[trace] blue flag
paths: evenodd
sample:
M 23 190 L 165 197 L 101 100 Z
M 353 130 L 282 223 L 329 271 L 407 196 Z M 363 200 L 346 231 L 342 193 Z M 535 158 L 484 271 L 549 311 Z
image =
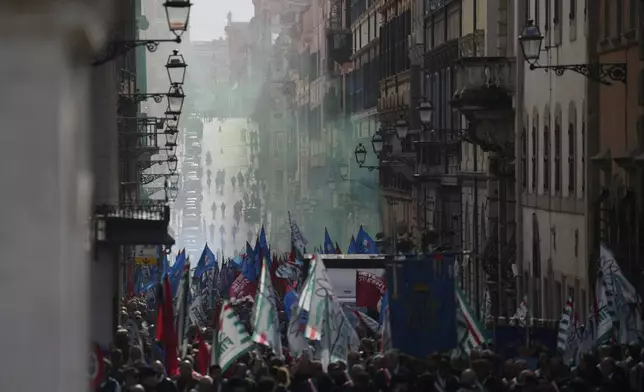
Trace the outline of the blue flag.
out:
M 290 315 L 291 309 L 294 303 L 298 302 L 298 297 L 296 293 L 292 289 L 288 289 L 284 296 L 284 310 L 287 320 L 290 320 Z
M 267 261 L 267 264 L 270 268 L 270 250 L 267 241 L 263 224 L 260 231 L 259 240 L 259 244 L 261 251 L 262 249 L 262 254 L 263 258 Z
M 181 280 L 182 274 L 186 265 L 186 261 L 185 250 L 182 250 L 179 254 L 174 264 L 170 267 L 169 274 L 169 280 L 171 287 L 173 297 L 176 296 Z
M 358 253 L 355 239 L 353 235 L 352 234 L 350 241 L 347 252 L 347 254 L 354 254 Z
M 162 281 L 166 274 L 169 272 L 170 268 L 168 259 L 167 255 L 163 251 L 162 253 L 162 264 L 160 270 L 160 275 L 158 281 Z
M 374 241 L 364 229 L 361 225 L 355 241 L 357 249 L 356 248 L 356 253 L 363 254 L 377 254 L 378 252 Z
M 205 272 L 215 268 L 217 261 L 215 256 L 209 248 L 207 244 L 206 244 L 203 250 L 199 260 L 196 266 L 193 277 L 196 278 L 200 278 Z
M 326 227 L 325 228 L 324 251 L 325 254 L 336 254 L 336 249 Z
M 456 310 L 458 306 L 456 300 L 453 267 L 456 254 L 431 254 L 410 258 L 396 266 L 387 266 L 387 294 L 380 307 L 389 308 L 392 344 L 402 352 L 423 359 L 434 352 L 445 352 L 456 347 L 457 337 Z
M 252 248 L 250 244 L 246 241 L 246 257 L 243 259 L 241 269 L 242 274 L 253 283 L 257 281 L 257 272 L 255 251 Z

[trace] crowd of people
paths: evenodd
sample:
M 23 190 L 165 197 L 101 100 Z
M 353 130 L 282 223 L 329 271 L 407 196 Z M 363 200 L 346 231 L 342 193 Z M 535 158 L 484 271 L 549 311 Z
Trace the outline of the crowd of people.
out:
M 378 336 L 367 337 L 359 330 L 362 336 L 360 351 L 350 353 L 346 362 L 333 362 L 324 369 L 313 348 L 296 358 L 292 357 L 286 349 L 279 356 L 262 346 L 240 357 L 224 371 L 217 365 L 210 365 L 210 353 L 199 353 L 199 349 L 210 350 L 208 346 L 198 342 L 199 333 L 208 340 L 212 335 L 212 330 L 190 330 L 187 349 L 176 374 L 167 374 L 158 345 L 154 341 L 153 311 L 149 311 L 144 300 L 132 299 L 122 308 L 119 328 L 111 351 L 105 356 L 103 378 L 96 388 L 97 392 L 361 392 L 586 392 L 594 391 L 611 392 L 644 392 L 644 361 L 640 347 L 601 346 L 592 354 L 581 355 L 576 366 L 566 366 L 560 357 L 542 352 L 536 361 L 536 368 L 530 370 L 529 361 L 522 359 L 502 358 L 489 348 L 472 349 L 467 358 L 455 358 L 437 353 L 426 358 L 411 358 L 392 349 L 384 353 L 379 352 Z M 127 327 L 133 320 L 138 329 L 135 339 Z

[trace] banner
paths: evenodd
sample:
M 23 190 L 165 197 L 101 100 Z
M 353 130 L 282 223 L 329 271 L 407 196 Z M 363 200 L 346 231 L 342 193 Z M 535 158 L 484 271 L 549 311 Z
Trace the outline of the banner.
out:
M 202 301 L 202 297 L 195 297 L 190 305 L 189 311 L 189 315 L 191 322 L 195 325 L 199 326 L 200 328 L 204 328 L 208 327 L 208 318 L 204 310 Z
M 253 348 L 253 342 L 244 327 L 235 314 L 231 305 L 228 301 L 224 301 L 222 307 L 221 316 L 220 314 L 218 332 L 215 336 L 215 340 L 212 351 L 211 364 L 217 364 L 221 367 L 222 373 L 226 371 L 230 364 Z
M 382 278 L 373 273 L 365 271 L 356 271 L 356 306 L 371 309 L 376 309 L 379 302 L 385 290 L 385 283 Z
M 457 338 L 455 281 L 453 273 L 454 254 L 431 254 L 396 262 L 387 268 L 387 284 L 392 343 L 395 348 L 408 355 L 420 358 L 425 358 L 432 353 L 449 351 L 457 346 Z
M 248 296 L 254 297 L 257 290 L 255 285 L 243 274 L 239 274 L 233 282 L 230 287 L 229 292 L 229 299 L 242 298 Z
M 264 262 L 261 272 L 259 289 L 256 296 L 253 323 L 253 340 L 257 343 L 271 348 L 277 356 L 282 357 L 282 351 L 280 327 L 277 306 L 277 302 L 271 282 L 267 266 Z

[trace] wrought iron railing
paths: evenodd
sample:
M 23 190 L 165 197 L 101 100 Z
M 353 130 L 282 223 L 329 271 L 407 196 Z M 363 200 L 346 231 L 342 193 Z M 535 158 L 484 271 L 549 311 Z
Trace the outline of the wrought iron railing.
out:
M 138 204 L 123 204 L 119 206 L 111 205 L 98 205 L 95 209 L 95 215 L 105 218 L 129 219 L 138 220 L 161 221 L 169 221 L 170 217 L 170 208 L 167 206 L 154 203 L 144 204 L 136 203 Z

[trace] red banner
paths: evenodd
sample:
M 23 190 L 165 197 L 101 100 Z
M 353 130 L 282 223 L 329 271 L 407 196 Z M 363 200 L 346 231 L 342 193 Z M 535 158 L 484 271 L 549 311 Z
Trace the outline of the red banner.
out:
M 356 271 L 356 306 L 361 307 L 365 307 L 369 309 L 376 309 L 379 302 L 385 290 L 385 281 L 380 277 L 372 273 L 364 271 Z
M 256 286 L 242 274 L 239 274 L 233 282 L 230 287 L 229 292 L 229 298 L 242 298 L 248 296 L 254 297 L 256 293 Z

